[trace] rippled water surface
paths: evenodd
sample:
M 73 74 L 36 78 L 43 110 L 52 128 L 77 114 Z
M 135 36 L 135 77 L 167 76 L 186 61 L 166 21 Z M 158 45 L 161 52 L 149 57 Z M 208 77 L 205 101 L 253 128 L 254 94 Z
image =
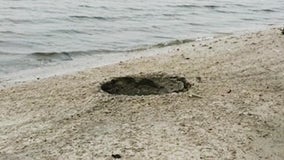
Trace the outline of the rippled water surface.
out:
M 72 60 L 77 56 L 81 56 L 101 54 L 118 53 L 123 51 L 152 46 L 158 44 L 165 44 L 173 42 L 176 40 L 193 39 L 199 37 L 214 36 L 257 27 L 273 24 L 283 24 L 284 20 L 284 0 L 214 0 L 210 1 L 200 0 L 84 0 L 80 1 L 62 0 L 50 0 L 46 1 L 34 0 L 0 0 L 0 75 L 28 68 L 38 67 L 42 64 L 41 60 L 47 57 L 51 57 L 47 63 L 56 59 L 63 61 L 68 61 Z

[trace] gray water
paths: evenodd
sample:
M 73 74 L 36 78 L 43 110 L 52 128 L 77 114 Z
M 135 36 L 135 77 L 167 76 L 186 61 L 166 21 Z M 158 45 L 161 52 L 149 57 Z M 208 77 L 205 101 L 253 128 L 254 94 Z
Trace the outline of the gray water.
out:
M 84 65 L 83 59 L 98 55 L 109 55 L 113 54 L 118 56 L 126 51 L 131 51 L 140 50 L 153 47 L 161 47 L 174 44 L 186 42 L 199 37 L 204 37 L 217 36 L 243 30 L 253 29 L 270 25 L 278 25 L 284 23 L 284 0 L 214 0 L 210 1 L 200 0 L 84 0 L 80 1 L 64 0 L 49 0 L 45 1 L 35 0 L 0 0 L 0 78 L 11 73 L 17 73 L 19 71 L 60 64 L 69 63 L 78 58 L 83 61 L 81 65 Z

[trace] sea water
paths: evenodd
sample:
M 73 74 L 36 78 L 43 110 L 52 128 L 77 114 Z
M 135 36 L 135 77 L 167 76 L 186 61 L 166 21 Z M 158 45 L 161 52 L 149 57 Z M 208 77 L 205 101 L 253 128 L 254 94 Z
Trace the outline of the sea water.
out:
M 0 82 L 20 78 L 16 76 L 25 73 L 30 75 L 44 72 L 50 75 L 55 74 L 59 70 L 50 68 L 61 65 L 61 70 L 65 70 L 71 66 L 78 69 L 87 66 L 92 67 L 107 64 L 114 63 L 120 60 L 135 56 L 137 50 L 142 50 L 150 48 L 159 48 L 172 45 L 189 42 L 199 37 L 205 37 L 218 36 L 226 34 L 231 34 L 237 31 L 250 30 L 271 25 L 280 25 L 284 23 L 284 0 L 214 0 L 210 1 L 206 0 L 84 0 L 80 1 L 64 0 L 50 0 L 46 1 L 34 0 L 0 0 Z

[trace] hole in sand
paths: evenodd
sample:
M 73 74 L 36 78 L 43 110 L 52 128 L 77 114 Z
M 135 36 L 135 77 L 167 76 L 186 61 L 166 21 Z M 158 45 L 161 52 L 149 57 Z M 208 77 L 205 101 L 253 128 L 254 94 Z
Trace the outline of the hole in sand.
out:
M 121 77 L 115 78 L 103 84 L 101 87 L 102 90 L 111 94 L 120 95 L 128 95 L 132 96 L 137 95 L 157 95 L 171 93 L 176 92 L 184 92 L 188 90 L 191 86 L 186 80 L 184 77 L 171 76 L 159 75 L 150 75 L 146 76 L 142 76 L 132 77 L 133 76 Z

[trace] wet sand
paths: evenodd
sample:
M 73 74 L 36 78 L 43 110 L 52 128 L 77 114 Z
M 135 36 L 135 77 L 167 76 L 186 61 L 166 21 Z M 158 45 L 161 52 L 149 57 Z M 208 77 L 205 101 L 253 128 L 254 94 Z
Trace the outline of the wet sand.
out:
M 0 159 L 115 159 L 258 159 L 284 159 L 284 41 L 284 37 L 278 29 L 269 29 L 264 31 L 231 36 L 204 41 L 185 44 L 169 48 L 168 53 L 152 57 L 142 58 L 102 67 L 83 71 L 75 74 L 48 78 L 0 90 Z M 112 95 L 101 90 L 101 85 L 115 77 L 127 76 L 150 77 L 156 75 L 171 75 L 183 77 L 191 84 L 188 91 L 168 94 L 140 96 Z

